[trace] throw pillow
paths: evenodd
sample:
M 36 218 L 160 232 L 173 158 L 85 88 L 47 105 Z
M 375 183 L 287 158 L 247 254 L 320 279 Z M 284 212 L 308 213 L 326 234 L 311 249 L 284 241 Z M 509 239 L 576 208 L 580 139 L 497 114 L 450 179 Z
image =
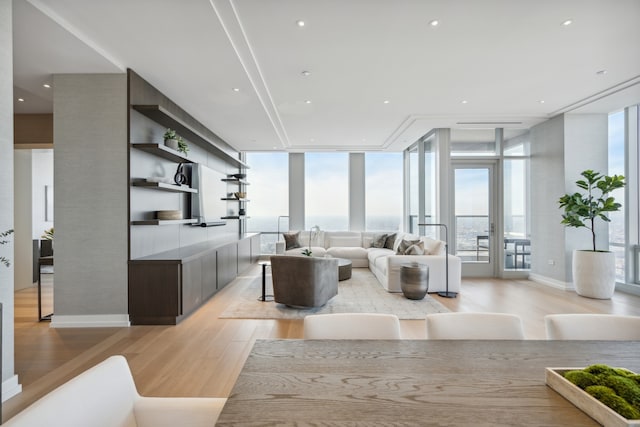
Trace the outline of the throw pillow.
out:
M 396 233 L 388 234 L 384 245 L 384 248 L 391 249 L 393 249 L 396 238 Z
M 421 239 L 424 243 L 425 255 L 444 255 L 444 241 L 436 240 L 428 237 L 424 237 Z
M 298 248 L 302 247 L 300 246 L 299 239 L 300 231 L 296 232 L 282 233 L 285 241 L 286 246 L 286 250 Z
M 415 240 L 407 240 L 403 239 L 399 244 L 396 253 L 399 255 L 404 255 L 406 250 L 411 246 L 419 243 L 420 241 L 419 239 Z
M 387 237 L 387 234 L 377 234 L 379 235 L 374 235 L 371 245 L 372 248 L 384 248 L 385 246 L 386 241 Z
M 424 255 L 425 251 L 424 246 L 422 241 L 421 241 L 416 244 L 414 244 L 408 247 L 405 252 L 405 255 Z

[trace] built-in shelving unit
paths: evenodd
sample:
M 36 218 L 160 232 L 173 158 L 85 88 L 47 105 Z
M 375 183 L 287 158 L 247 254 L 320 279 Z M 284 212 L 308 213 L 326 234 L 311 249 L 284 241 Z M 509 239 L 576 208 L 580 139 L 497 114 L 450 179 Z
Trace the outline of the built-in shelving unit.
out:
M 235 178 L 226 178 L 221 180 L 230 184 L 239 185 L 249 185 L 249 183 L 243 180 L 242 180 Z
M 228 163 L 240 168 L 249 168 L 249 166 L 240 160 L 220 148 L 211 140 L 195 130 L 178 117 L 166 109 L 159 105 L 133 105 L 132 108 L 137 111 L 158 123 L 168 128 L 174 129 L 177 134 L 211 152 Z
M 167 160 L 179 163 L 193 163 L 193 161 L 183 155 L 179 152 L 168 147 L 163 144 L 155 143 L 133 143 L 130 145 L 134 148 L 148 152 L 163 158 Z
M 199 221 L 196 219 L 190 219 L 170 220 L 166 220 L 153 219 L 149 220 L 139 220 L 130 222 L 133 225 L 162 225 L 191 224 L 195 224 Z
M 174 192 L 197 193 L 198 189 L 194 189 L 186 185 L 182 185 L 172 184 L 160 182 L 134 181 L 132 184 L 133 186 L 149 188 L 163 191 Z

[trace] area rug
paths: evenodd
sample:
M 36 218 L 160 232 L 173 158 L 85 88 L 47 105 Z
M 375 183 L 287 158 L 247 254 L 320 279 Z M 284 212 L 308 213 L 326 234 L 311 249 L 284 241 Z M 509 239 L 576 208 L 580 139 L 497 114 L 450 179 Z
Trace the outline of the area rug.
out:
M 257 301 L 261 294 L 261 274 L 254 276 L 243 276 L 238 278 L 234 286 L 244 286 L 244 290 L 238 299 L 233 303 L 221 314 L 219 318 L 288 319 L 301 319 L 310 314 L 340 313 L 349 312 L 387 313 L 396 314 L 401 319 L 425 319 L 427 314 L 449 312 L 445 306 L 428 295 L 423 300 L 410 300 L 405 298 L 402 293 L 389 293 L 383 288 L 368 268 L 354 268 L 351 279 L 339 282 L 338 295 L 333 298 L 323 307 L 308 309 L 297 309 L 273 302 Z M 270 274 L 267 274 L 267 294 L 273 294 Z

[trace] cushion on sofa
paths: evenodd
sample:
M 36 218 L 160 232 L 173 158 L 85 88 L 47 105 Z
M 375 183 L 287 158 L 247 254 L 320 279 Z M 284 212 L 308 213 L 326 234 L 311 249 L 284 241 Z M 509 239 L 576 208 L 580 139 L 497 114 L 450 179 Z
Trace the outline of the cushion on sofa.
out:
M 334 246 L 327 249 L 326 253 L 332 257 L 350 259 L 350 260 L 359 259 L 367 259 L 368 254 L 367 250 L 361 247 L 344 247 Z
M 445 246 L 444 242 L 439 240 L 433 239 L 429 237 L 421 237 L 421 241 L 424 243 L 424 247 L 425 255 L 445 255 Z
M 414 240 L 407 240 L 403 238 L 403 239 L 398 245 L 396 250 L 396 254 L 400 255 L 404 255 L 406 250 L 411 246 L 419 243 L 420 239 L 419 238 Z
M 361 243 L 362 241 L 361 236 L 330 236 L 329 241 L 329 248 L 336 247 L 361 247 Z
M 384 248 L 386 243 L 386 240 L 388 235 L 386 234 L 377 234 L 372 237 L 372 239 L 370 247 L 375 248 Z
M 396 241 L 397 233 L 394 233 L 387 235 L 384 246 L 384 248 L 391 249 L 395 248 L 394 247 L 395 241 Z
M 419 241 L 419 242 L 410 246 L 405 250 L 404 254 L 407 255 L 424 255 L 425 253 L 424 243 L 423 241 Z
M 292 249 L 286 251 L 286 255 L 303 255 L 303 252 L 307 250 L 311 250 L 313 258 L 314 257 L 324 257 L 327 251 L 324 247 L 314 246 L 308 247 L 310 246 L 303 246 L 305 247 L 301 247 Z
M 298 232 L 291 232 L 283 233 L 283 237 L 285 241 L 286 245 L 286 250 L 288 250 L 301 247 L 301 245 L 299 241 L 300 231 L 296 231 Z

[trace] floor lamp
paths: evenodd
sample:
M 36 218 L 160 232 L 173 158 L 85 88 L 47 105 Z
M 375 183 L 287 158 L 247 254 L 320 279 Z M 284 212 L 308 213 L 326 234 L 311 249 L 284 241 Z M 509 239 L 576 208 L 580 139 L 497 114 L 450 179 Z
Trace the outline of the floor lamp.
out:
M 449 280 L 448 251 L 448 229 L 445 224 L 421 223 L 417 226 L 432 226 L 443 227 L 445 231 L 445 263 L 446 291 L 442 292 L 443 291 L 437 292 L 438 296 L 449 298 L 457 298 L 457 292 L 449 292 Z

